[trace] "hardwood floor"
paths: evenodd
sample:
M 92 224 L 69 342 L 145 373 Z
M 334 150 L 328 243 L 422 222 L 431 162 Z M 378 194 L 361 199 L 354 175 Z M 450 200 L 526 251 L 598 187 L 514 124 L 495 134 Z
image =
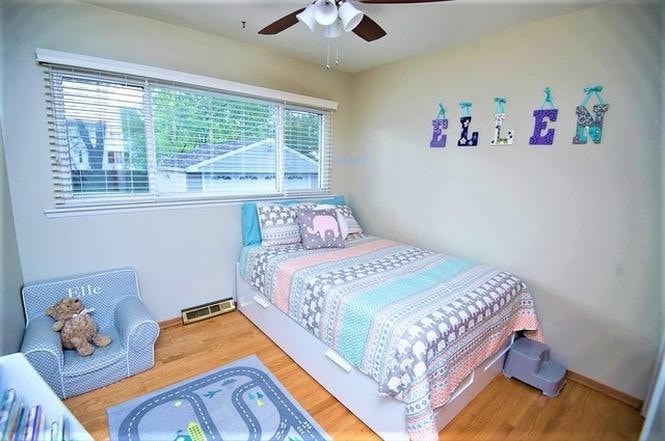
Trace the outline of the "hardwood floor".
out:
M 109 439 L 105 408 L 215 368 L 232 361 L 255 353 L 297 400 L 334 439 L 343 441 L 362 440 L 377 440 L 377 436 L 295 363 L 266 336 L 238 311 L 216 318 L 186 326 L 176 326 L 163 330 L 157 342 L 155 368 L 115 384 L 65 401 L 67 405 L 97 441 Z M 462 412 L 440 434 L 440 440 L 453 441 L 510 440 L 583 441 L 604 440 L 637 440 L 643 420 L 638 411 L 627 405 L 570 380 L 559 397 L 550 400 L 528 386 L 500 375 Z

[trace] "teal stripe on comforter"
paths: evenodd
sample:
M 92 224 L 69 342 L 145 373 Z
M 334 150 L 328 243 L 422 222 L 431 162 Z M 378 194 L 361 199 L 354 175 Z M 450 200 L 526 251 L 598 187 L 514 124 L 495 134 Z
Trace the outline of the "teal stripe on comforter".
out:
M 340 333 L 337 348 L 344 357 L 355 364 L 360 366 L 366 342 L 375 314 L 383 308 L 419 292 L 430 289 L 477 264 L 460 258 L 454 258 L 433 267 L 408 275 L 390 280 L 387 284 L 379 286 L 361 293 L 350 300 L 342 316 Z

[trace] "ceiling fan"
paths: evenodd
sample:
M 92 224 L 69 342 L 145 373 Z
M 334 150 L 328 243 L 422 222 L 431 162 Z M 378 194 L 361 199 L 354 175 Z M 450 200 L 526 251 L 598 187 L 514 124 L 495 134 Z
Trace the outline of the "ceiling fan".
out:
M 344 32 L 353 32 L 360 37 L 369 42 L 376 40 L 386 35 L 385 30 L 369 17 L 359 10 L 348 0 L 316 0 L 304 8 L 299 9 L 281 18 L 260 30 L 258 34 L 271 35 L 279 33 L 300 22 L 304 24 L 313 32 L 321 31 L 322 36 L 330 39 L 339 37 Z M 359 3 L 372 4 L 406 4 L 450 1 L 452 0 L 354 0 Z

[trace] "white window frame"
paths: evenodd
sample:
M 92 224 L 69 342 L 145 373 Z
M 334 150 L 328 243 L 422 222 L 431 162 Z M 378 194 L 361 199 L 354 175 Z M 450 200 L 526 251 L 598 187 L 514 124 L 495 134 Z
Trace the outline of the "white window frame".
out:
M 288 109 L 310 111 L 320 109 L 323 113 L 321 138 L 330 140 L 329 149 L 332 143 L 331 123 L 325 112 L 335 112 L 338 107 L 337 102 L 283 91 L 156 67 L 39 48 L 35 50 L 37 62 L 41 64 L 93 70 L 148 78 L 152 80 L 166 81 L 196 88 L 206 88 L 220 93 L 272 101 L 278 104 L 280 121 L 284 119 L 284 111 Z M 75 203 L 62 205 L 44 211 L 47 217 L 59 217 L 76 215 L 97 214 L 182 207 L 237 204 L 253 200 L 277 200 L 297 197 L 301 199 L 316 198 L 332 195 L 322 187 L 327 184 L 323 179 L 331 180 L 331 176 L 322 176 L 326 173 L 332 174 L 330 159 L 331 152 L 325 150 L 326 142 L 321 142 L 322 149 L 319 164 L 319 186 L 323 190 L 285 193 L 282 188 L 277 188 L 277 192 L 265 195 L 237 196 L 223 196 L 211 194 L 191 194 L 185 193 L 174 196 L 156 196 L 152 192 L 156 187 L 154 182 L 150 182 L 151 193 L 144 195 L 107 195 L 97 200 L 93 197 L 85 198 L 80 205 Z M 148 161 L 154 161 L 155 152 L 152 129 L 146 126 L 146 153 Z M 281 148 L 284 142 L 283 126 L 278 123 L 277 141 Z M 283 175 L 284 171 L 278 155 L 278 175 Z M 146 95 L 150 99 L 149 86 Z

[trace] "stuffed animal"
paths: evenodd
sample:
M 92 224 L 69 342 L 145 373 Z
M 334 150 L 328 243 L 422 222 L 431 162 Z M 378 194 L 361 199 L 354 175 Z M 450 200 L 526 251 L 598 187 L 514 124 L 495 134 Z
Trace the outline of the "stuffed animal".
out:
M 52 326 L 53 330 L 61 333 L 61 338 L 63 349 L 75 349 L 80 356 L 90 356 L 95 350 L 95 346 L 101 347 L 108 346 L 112 341 L 109 336 L 98 334 L 97 329 L 97 325 L 89 314 L 91 310 L 85 310 L 79 298 L 64 298 L 54 305 L 48 308 L 46 313 L 56 321 Z

